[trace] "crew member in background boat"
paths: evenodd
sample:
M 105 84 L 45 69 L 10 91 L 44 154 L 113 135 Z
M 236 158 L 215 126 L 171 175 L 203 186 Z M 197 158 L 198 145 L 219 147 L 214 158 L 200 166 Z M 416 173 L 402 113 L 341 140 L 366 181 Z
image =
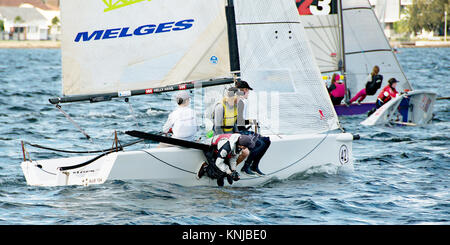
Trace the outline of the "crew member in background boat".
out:
M 369 110 L 368 116 L 369 116 L 374 112 L 385 104 L 392 99 L 398 96 L 399 93 L 398 92 L 396 89 L 396 87 L 399 81 L 394 78 L 392 78 L 388 80 L 388 85 L 386 85 L 380 93 L 375 104 L 376 108 L 375 108 L 370 111 Z
M 379 74 L 380 70 L 379 66 L 374 66 L 372 71 L 369 75 L 367 79 L 367 82 L 364 88 L 357 93 L 349 102 L 349 105 L 357 100 L 358 105 L 359 104 L 365 99 L 367 95 L 374 95 L 381 86 L 383 80 L 383 76 Z
M 328 87 L 328 91 L 330 95 L 333 105 L 340 105 L 342 100 L 345 96 L 346 89 L 345 84 L 340 82 L 340 78 L 339 74 L 334 73 L 332 77 L 330 86 Z
M 171 132 L 173 133 L 172 137 L 178 139 L 190 141 L 194 141 L 196 136 L 197 128 L 197 124 L 196 120 L 195 113 L 189 106 L 190 102 L 190 96 L 188 92 L 184 91 L 180 91 L 176 96 L 176 100 L 177 106 L 176 110 L 170 113 L 167 121 L 163 127 L 163 133 L 167 134 Z
M 214 127 L 213 127 L 215 135 L 227 133 L 234 133 L 238 131 L 236 125 L 238 113 L 238 99 L 236 95 L 237 89 L 234 87 L 232 87 L 227 90 L 224 98 L 221 103 L 216 104 L 214 111 Z
M 251 131 L 250 121 L 254 122 L 255 127 L 258 127 L 256 120 L 250 120 L 248 116 L 248 97 L 251 90 L 253 90 L 246 81 L 241 80 L 236 82 L 236 86 L 240 91 L 244 93 L 242 96 L 239 96 L 238 109 L 238 115 L 237 126 L 240 133 L 245 135 L 249 135 L 255 143 L 255 145 L 253 148 L 249 148 L 250 154 L 247 158 L 241 171 L 249 175 L 254 175 L 256 171 L 257 175 L 265 175 L 259 168 L 259 163 L 262 158 L 269 147 L 271 142 L 269 137 L 264 137 L 256 132 Z
M 237 181 L 240 179 L 239 175 L 236 171 L 236 167 L 249 155 L 249 148 L 253 148 L 255 144 L 249 136 L 236 133 L 234 134 L 223 134 L 214 136 L 211 145 L 213 146 L 210 151 L 205 152 L 205 156 L 208 161 L 203 163 L 197 175 L 197 178 L 201 178 L 206 173 L 207 176 L 213 179 L 217 179 L 217 183 L 220 187 L 224 185 L 224 178 L 226 177 L 229 184 L 231 185 L 233 181 Z

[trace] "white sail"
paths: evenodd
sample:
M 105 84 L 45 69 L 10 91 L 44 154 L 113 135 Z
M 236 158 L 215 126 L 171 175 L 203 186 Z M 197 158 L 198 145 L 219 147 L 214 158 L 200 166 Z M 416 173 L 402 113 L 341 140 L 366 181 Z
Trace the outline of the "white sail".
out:
M 372 8 L 367 0 L 354 0 L 350 1 L 342 1 L 343 5 L 343 19 L 346 60 L 346 78 L 347 86 L 352 97 L 360 90 L 365 87 L 368 75 L 371 73 L 373 67 L 377 64 L 380 68 L 380 73 L 384 78 L 382 86 L 385 86 L 390 78 L 395 78 L 401 82 L 398 85 L 398 90 L 402 91 L 405 89 L 412 89 L 384 33 Z M 374 102 L 377 95 L 369 96 L 366 100 L 370 102 Z
M 238 43 L 242 78 L 252 84 L 256 93 L 267 92 L 267 96 L 259 96 L 258 101 L 260 113 L 267 104 L 268 121 L 264 122 L 264 118 L 259 118 L 269 132 L 288 134 L 315 133 L 339 128 L 339 123 L 327 91 L 322 81 L 319 69 L 315 60 L 303 26 L 300 22 L 299 15 L 294 1 L 290 0 L 273 1 L 269 0 L 235 0 Z
M 297 6 L 301 21 L 305 27 L 306 33 L 311 43 L 311 46 L 318 65 L 322 73 L 340 71 L 340 61 L 342 61 L 343 52 L 341 46 L 341 32 L 338 13 L 337 0 L 326 0 L 324 1 L 319 1 L 315 2 L 309 1 L 297 1 Z
M 61 2 L 62 26 L 62 35 L 63 95 L 80 95 L 126 91 L 156 87 L 179 83 L 185 81 L 198 80 L 229 76 L 228 40 L 226 30 L 226 20 L 223 0 L 196 0 L 196 4 L 188 4 L 183 0 L 145 1 L 127 1 L 79 0 L 65 0 Z

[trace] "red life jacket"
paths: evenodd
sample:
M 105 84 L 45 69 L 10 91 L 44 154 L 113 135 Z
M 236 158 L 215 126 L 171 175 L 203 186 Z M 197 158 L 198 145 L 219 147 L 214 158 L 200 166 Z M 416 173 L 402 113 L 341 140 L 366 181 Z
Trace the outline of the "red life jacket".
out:
M 230 138 L 232 134 L 222 134 L 218 136 L 216 140 L 211 143 L 213 144 L 211 145 L 216 146 L 214 150 L 214 154 L 216 155 L 218 154 L 218 150 L 219 150 L 217 147 L 218 143 L 223 139 L 228 139 Z M 226 158 L 229 159 L 232 157 L 232 153 L 230 152 L 227 156 Z
M 220 134 L 214 142 L 212 142 L 212 145 L 217 146 L 220 141 L 221 140 L 225 138 L 228 139 L 230 138 L 232 134 L 221 134 L 221 136 Z
M 378 98 L 380 100 L 384 103 L 385 103 L 392 99 L 396 97 L 398 93 L 394 87 L 393 89 L 390 85 L 386 85 L 388 86 L 385 86 L 379 95 Z

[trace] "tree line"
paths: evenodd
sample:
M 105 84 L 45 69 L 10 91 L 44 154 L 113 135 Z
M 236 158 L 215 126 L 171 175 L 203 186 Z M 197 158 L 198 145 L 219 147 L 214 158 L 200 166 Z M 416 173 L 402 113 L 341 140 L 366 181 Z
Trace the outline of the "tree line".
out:
M 447 14 L 450 14 L 450 0 L 413 0 L 411 5 L 407 6 L 404 10 L 407 17 L 406 18 L 403 23 L 399 23 L 399 28 L 401 32 L 417 33 L 424 29 L 427 31 L 432 31 L 437 32 L 443 35 L 445 27 L 445 19 L 444 12 L 447 11 Z M 449 16 L 446 17 L 449 19 Z

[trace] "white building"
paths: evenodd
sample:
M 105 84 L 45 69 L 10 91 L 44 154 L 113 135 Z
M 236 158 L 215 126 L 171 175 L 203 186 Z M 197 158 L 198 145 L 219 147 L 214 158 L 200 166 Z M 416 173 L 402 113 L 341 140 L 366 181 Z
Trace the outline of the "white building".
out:
M 0 19 L 2 19 L 4 23 L 4 28 L 6 33 L 11 37 L 16 36 L 23 40 L 48 40 L 48 30 L 49 28 L 48 21 L 36 8 L 32 7 L 31 8 L 27 7 L 20 8 L 18 7 L 0 7 Z

